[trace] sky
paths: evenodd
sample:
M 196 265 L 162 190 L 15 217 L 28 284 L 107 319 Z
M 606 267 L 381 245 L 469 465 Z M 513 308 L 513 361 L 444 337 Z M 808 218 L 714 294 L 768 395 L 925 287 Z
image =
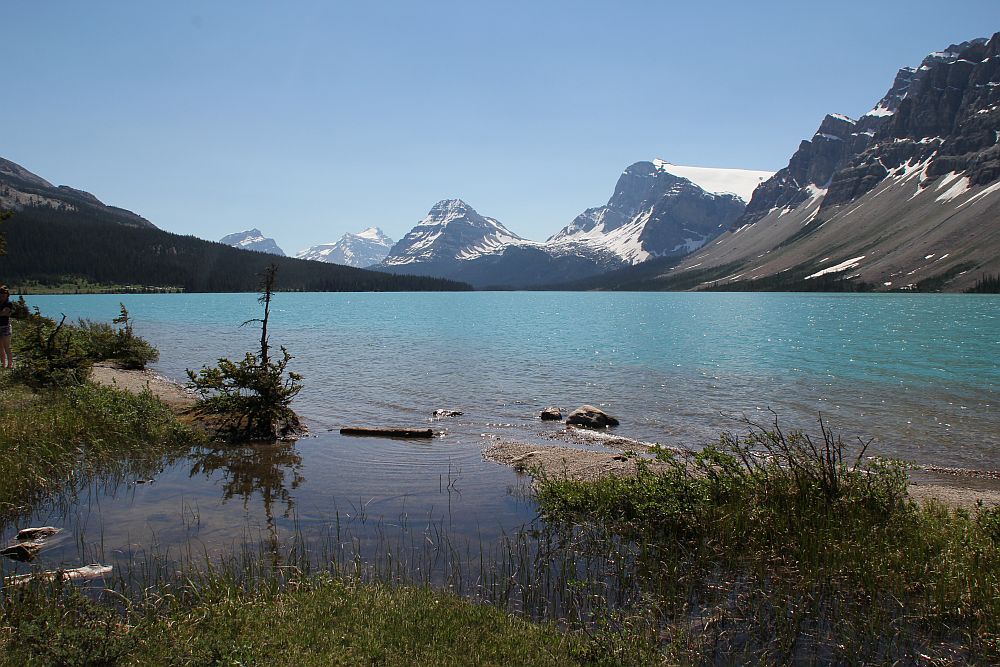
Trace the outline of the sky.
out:
M 3 50 L 0 154 L 52 182 L 89 191 L 106 203 L 133 210 L 167 231 L 213 239 L 256 226 L 289 253 L 376 225 L 397 241 L 440 199 L 460 198 L 521 236 L 542 241 L 586 208 L 606 203 L 621 172 L 632 162 L 657 158 L 684 165 L 779 170 L 828 112 L 858 117 L 875 105 L 901 66 L 916 66 L 925 55 L 954 43 L 1000 31 L 1000 4 L 997 0 L 788 2 L 585 1 L 426 2 L 240 1 L 145 3 L 107 0 L 0 3 Z

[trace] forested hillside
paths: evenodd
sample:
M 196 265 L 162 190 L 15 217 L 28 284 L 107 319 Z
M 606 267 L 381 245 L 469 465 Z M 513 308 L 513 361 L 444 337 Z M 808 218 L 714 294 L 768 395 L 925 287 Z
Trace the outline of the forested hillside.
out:
M 239 250 L 222 244 L 170 233 L 151 227 L 128 226 L 106 220 L 99 211 L 89 210 L 64 211 L 53 208 L 28 206 L 16 212 L 1 228 L 7 242 L 7 255 L 0 257 L 0 281 L 12 285 L 25 281 L 37 281 L 43 284 L 61 283 L 67 278 L 82 278 L 98 284 L 137 284 L 162 287 L 177 287 L 189 292 L 223 292 L 256 291 L 263 267 L 272 262 L 279 266 L 280 289 L 300 291 L 425 291 L 470 289 L 466 284 L 432 278 L 385 274 L 361 269 Z

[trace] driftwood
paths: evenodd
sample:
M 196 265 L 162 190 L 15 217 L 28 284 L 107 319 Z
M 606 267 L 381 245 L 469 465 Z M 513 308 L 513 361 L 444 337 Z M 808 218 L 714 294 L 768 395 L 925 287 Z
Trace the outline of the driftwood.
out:
M 424 429 L 384 427 L 380 428 L 362 427 L 346 427 L 340 429 L 340 434 L 345 435 L 380 437 L 411 438 L 433 438 L 433 430 L 429 428 Z
M 44 581 L 49 580 L 78 581 L 96 579 L 112 572 L 113 567 L 97 564 L 93 564 L 76 568 L 34 573 L 7 577 L 5 584 L 10 585 L 22 585 L 36 579 Z

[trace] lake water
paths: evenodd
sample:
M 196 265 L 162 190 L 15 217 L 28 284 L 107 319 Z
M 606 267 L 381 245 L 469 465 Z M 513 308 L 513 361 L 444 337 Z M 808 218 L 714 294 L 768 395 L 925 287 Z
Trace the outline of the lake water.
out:
M 871 453 L 944 466 L 995 468 L 1000 455 L 1000 298 L 987 295 L 887 295 L 624 293 L 394 293 L 277 293 L 273 306 L 271 342 L 288 348 L 306 384 L 295 405 L 312 435 L 292 445 L 206 454 L 164 465 L 152 484 L 134 485 L 129 479 L 87 486 L 73 502 L 40 508 L 30 522 L 64 525 L 70 538 L 42 554 L 48 561 L 78 562 L 81 550 L 106 559 L 186 544 L 213 554 L 231 548 L 254 531 L 282 540 L 294 529 L 313 534 L 348 525 L 360 540 L 381 539 L 388 527 L 419 535 L 435 524 L 481 544 L 534 518 L 534 505 L 515 490 L 520 483 L 513 471 L 482 459 L 481 448 L 490 436 L 544 442 L 561 426 L 537 420 L 538 411 L 551 404 L 568 410 L 589 402 L 620 418 L 617 435 L 674 445 L 699 446 L 738 426 L 732 419 L 742 414 L 769 421 L 772 408 L 786 427 L 815 428 L 818 414 L 846 439 L 874 438 Z M 162 351 L 156 371 L 179 381 L 186 370 L 253 349 L 260 330 L 239 324 L 260 314 L 255 295 L 247 294 L 32 296 L 27 301 L 47 314 L 110 321 L 125 301 L 139 332 Z M 442 436 L 419 442 L 341 437 L 336 430 L 345 425 L 432 426 Z M 430 413 L 440 408 L 464 411 L 461 417 L 433 421 Z

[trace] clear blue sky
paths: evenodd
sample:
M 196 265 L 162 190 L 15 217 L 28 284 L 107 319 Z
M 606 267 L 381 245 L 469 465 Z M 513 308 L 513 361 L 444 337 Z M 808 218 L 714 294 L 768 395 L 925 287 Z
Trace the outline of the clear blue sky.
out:
M 1000 30 L 1000 4 L 997 0 L 789 2 L 432 2 L 70 2 L 5 2 L 0 8 L 3 56 L 0 153 L 53 182 L 89 190 L 105 202 L 137 211 L 165 230 L 211 238 L 257 226 L 289 252 L 376 224 L 398 240 L 438 199 L 460 197 L 523 236 L 542 240 L 586 208 L 606 202 L 621 171 L 632 162 L 658 157 L 680 164 L 778 170 L 828 111 L 860 116 L 884 94 L 899 66 L 918 64 L 925 53 Z

